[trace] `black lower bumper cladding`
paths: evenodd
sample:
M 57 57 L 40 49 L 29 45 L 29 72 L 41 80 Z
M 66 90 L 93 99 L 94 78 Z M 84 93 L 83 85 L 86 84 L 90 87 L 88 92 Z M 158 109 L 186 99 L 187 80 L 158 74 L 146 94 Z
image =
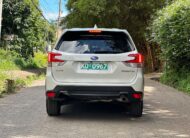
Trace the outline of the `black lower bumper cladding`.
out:
M 60 94 L 62 94 L 73 97 L 120 97 L 121 95 L 125 95 L 129 98 L 132 93 L 141 93 L 143 92 L 138 92 L 133 89 L 132 87 L 128 86 L 58 86 L 53 90 L 56 94 L 58 98 Z
M 131 87 L 129 86 L 57 86 L 57 88 L 56 86 L 54 90 L 55 92 L 66 91 L 85 91 L 94 92 L 92 91 L 97 92 L 128 92 L 132 93 L 136 91 Z

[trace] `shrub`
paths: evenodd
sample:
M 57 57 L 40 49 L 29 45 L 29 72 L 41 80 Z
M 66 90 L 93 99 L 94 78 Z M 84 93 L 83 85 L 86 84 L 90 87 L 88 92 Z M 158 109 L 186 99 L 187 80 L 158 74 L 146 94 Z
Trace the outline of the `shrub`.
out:
M 165 84 L 169 85 L 173 87 L 183 91 L 188 92 L 190 93 L 190 74 L 188 70 L 184 71 L 186 70 L 178 70 L 178 71 L 170 69 L 171 70 L 169 70 L 165 72 L 164 73 L 161 77 L 161 82 Z
M 0 97 L 4 92 L 8 91 L 6 89 L 6 81 L 7 79 L 11 79 L 12 76 L 7 72 L 8 70 L 25 69 L 34 69 L 42 68 L 46 67 L 47 63 L 47 58 L 46 54 L 44 54 L 40 52 L 35 54 L 34 58 L 31 57 L 27 60 L 26 60 L 17 54 L 16 52 L 12 51 L 8 51 L 0 49 Z M 12 86 L 14 87 L 9 89 L 14 89 L 18 87 L 22 87 L 25 86 L 33 80 L 37 79 L 39 77 L 35 76 L 29 76 L 27 79 L 19 78 L 15 80 L 15 86 Z
M 47 54 L 41 53 L 43 52 L 37 52 L 39 53 L 35 53 L 33 59 L 32 57 L 28 57 L 30 58 L 26 61 L 18 61 L 23 64 L 22 66 L 23 68 L 32 69 L 45 68 L 47 65 Z
M 18 57 L 18 54 L 17 53 L 13 51 L 9 51 L 3 50 L 1 48 L 0 53 L 0 70 L 14 70 L 20 68 L 15 64 L 14 60 Z
M 0 73 L 0 97 L 1 95 L 6 89 L 6 80 L 8 77 L 8 76 L 2 73 Z
M 26 69 L 32 69 L 45 68 L 47 65 L 47 54 L 45 54 L 41 52 L 36 53 L 35 52 L 34 57 L 30 57 L 27 59 L 25 59 L 17 54 L 17 53 L 13 51 L 9 51 L 3 50 L 1 48 L 0 53 L 0 70 L 9 70 Z
M 39 53 L 35 53 L 35 55 L 33 59 L 35 65 L 39 68 L 43 68 L 47 66 L 47 54 L 41 53 L 43 52 L 37 52 Z
M 190 92 L 190 38 L 190 0 L 176 0 L 175 2 L 161 10 L 156 15 L 151 28 L 152 28 L 152 35 L 153 41 L 157 42 L 161 47 L 162 52 L 161 55 L 162 59 L 166 61 L 167 65 L 166 63 L 164 74 L 161 78 L 161 82 L 162 82 L 169 85 L 184 91 Z
M 27 65 L 27 63 L 24 58 L 16 58 L 14 61 L 14 63 L 18 66 L 20 67 L 18 68 L 25 68 Z
M 162 52 L 162 59 L 167 60 L 167 64 L 168 64 L 170 68 L 175 68 L 176 70 L 180 68 L 190 69 L 190 0 L 177 0 L 172 4 L 163 9 L 158 12 L 154 21 L 153 20 L 152 29 L 152 34 L 153 40 L 160 44 Z

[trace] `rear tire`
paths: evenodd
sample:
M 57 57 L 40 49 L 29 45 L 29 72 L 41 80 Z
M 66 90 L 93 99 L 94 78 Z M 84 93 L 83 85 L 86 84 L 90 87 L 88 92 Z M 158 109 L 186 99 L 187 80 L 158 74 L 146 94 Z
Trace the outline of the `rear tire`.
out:
M 129 108 L 129 112 L 131 116 L 136 117 L 141 117 L 143 112 L 143 101 L 138 101 L 140 102 L 135 102 L 130 104 Z
M 50 116 L 58 116 L 60 113 L 61 106 L 59 102 L 52 100 L 47 98 L 46 101 L 46 106 L 47 114 Z

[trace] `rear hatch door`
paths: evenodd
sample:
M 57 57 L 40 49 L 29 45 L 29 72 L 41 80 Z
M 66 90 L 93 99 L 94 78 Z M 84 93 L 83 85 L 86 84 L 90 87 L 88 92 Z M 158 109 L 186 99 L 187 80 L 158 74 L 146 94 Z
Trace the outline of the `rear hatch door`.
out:
M 128 61 L 134 60 L 134 57 L 129 56 L 136 53 L 129 39 L 125 33 L 101 32 L 95 34 L 87 32 L 67 32 L 61 39 L 53 53 L 59 53 L 59 55 L 54 57 L 59 60 L 56 62 L 52 62 L 52 74 L 55 80 L 62 83 L 105 83 L 103 84 L 110 83 L 116 83 L 120 84 L 132 82 L 136 77 L 138 68 L 131 65 L 134 63 L 128 63 Z

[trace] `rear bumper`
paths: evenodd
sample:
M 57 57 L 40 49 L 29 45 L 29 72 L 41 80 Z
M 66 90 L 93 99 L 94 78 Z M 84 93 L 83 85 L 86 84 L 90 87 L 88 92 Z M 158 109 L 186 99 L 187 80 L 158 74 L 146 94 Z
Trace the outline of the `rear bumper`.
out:
M 71 87 L 75 86 L 80 88 L 82 87 L 86 87 L 84 86 L 90 87 L 92 86 L 97 88 L 98 87 L 108 87 L 108 89 L 115 87 L 132 87 L 133 90 L 139 92 L 137 91 L 144 92 L 144 79 L 143 70 L 141 69 L 137 69 L 139 70 L 138 72 L 135 80 L 129 83 L 124 83 L 126 82 L 120 83 L 107 83 L 109 82 L 102 83 L 96 82 L 98 83 L 93 83 L 85 82 L 87 83 L 80 82 L 82 83 L 72 82 L 61 82 L 55 81 L 51 73 L 51 68 L 48 67 L 47 69 L 46 78 L 45 87 L 46 91 L 50 91 L 56 89 L 58 88 L 56 87 L 64 87 L 62 86 L 66 87 L 71 86 Z
M 70 98 L 77 99 L 94 100 L 101 100 L 110 99 L 115 100 L 113 99 L 118 99 L 123 96 L 124 96 L 127 98 L 127 102 L 131 102 L 136 101 L 143 100 L 143 92 L 135 91 L 132 87 L 128 86 L 114 86 L 110 87 L 106 86 L 56 86 L 54 90 L 51 91 L 53 91 L 57 94 L 56 95 L 54 98 L 54 100 L 64 100 L 65 97 Z M 138 99 L 133 98 L 132 94 L 135 94 L 133 93 L 137 93 L 142 95 L 142 98 Z
M 56 94 L 54 100 L 62 100 L 66 97 L 80 99 L 80 98 L 85 99 L 98 99 L 115 99 L 119 98 L 123 95 L 125 95 L 129 101 L 129 102 L 135 100 L 132 98 L 132 94 L 136 93 L 140 93 L 142 96 L 143 99 L 144 87 L 144 80 L 143 73 L 142 69 L 139 69 L 136 78 L 133 82 L 127 83 L 101 83 L 87 83 L 63 82 L 59 82 L 55 81 L 53 77 L 52 78 L 51 69 L 49 68 L 47 69 L 46 80 L 46 84 L 45 86 L 46 92 L 54 91 Z

